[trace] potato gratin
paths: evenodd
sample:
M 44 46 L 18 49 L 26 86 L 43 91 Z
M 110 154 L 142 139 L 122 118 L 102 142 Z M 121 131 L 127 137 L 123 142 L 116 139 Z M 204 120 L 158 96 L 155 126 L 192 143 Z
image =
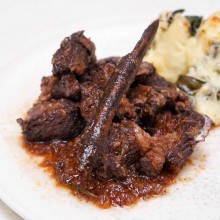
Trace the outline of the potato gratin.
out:
M 220 55 L 220 11 L 217 12 L 210 16 L 207 20 L 203 20 L 202 17 L 196 16 L 182 16 L 183 10 L 179 10 L 174 12 L 165 12 L 160 15 L 160 25 L 156 37 L 152 46 L 148 51 L 144 59 L 146 61 L 151 62 L 155 65 L 157 72 L 171 82 L 176 82 L 179 88 L 187 93 L 193 103 L 194 109 L 199 112 L 209 115 L 216 125 L 220 125 Z

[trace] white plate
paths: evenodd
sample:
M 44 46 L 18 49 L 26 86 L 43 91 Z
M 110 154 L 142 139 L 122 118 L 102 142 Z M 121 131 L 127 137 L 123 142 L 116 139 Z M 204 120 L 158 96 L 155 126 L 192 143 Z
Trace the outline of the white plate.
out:
M 28 155 L 21 147 L 20 138 L 20 129 L 16 122 L 17 118 L 24 115 L 33 102 L 38 97 L 40 90 L 40 81 L 42 76 L 51 75 L 51 57 L 60 42 L 66 35 L 70 34 L 67 30 L 63 30 L 55 35 L 48 35 L 43 40 L 33 43 L 29 50 L 26 50 L 18 60 L 16 66 L 13 59 L 5 70 L 5 74 L 1 75 L 0 88 L 1 99 L 0 107 L 0 198 L 21 216 L 26 219 L 38 220 L 59 219 L 65 220 L 66 219 L 133 219 L 137 220 L 146 219 L 220 219 L 220 211 L 219 207 L 220 201 L 220 128 L 217 128 L 210 132 L 206 142 L 198 145 L 194 153 L 191 157 L 194 165 L 189 165 L 185 166 L 178 178 L 177 183 L 168 189 L 168 193 L 163 196 L 140 203 L 132 207 L 118 208 L 113 208 L 105 210 L 99 209 L 88 203 L 83 203 L 71 195 L 70 192 L 60 187 L 56 187 L 54 180 L 50 178 L 47 172 L 37 166 L 41 159 Z M 111 23 L 91 27 L 87 29 L 85 35 L 90 36 L 95 43 L 97 48 L 97 53 L 99 58 L 113 55 L 123 55 L 130 51 L 146 26 L 144 23 L 138 23 L 134 22 L 125 22 L 112 26 Z M 73 32 L 78 30 L 72 29 Z

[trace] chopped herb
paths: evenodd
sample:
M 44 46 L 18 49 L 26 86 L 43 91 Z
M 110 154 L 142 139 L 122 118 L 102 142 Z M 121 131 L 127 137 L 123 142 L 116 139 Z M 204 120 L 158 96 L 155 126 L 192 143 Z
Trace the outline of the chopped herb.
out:
M 184 9 L 179 9 L 174 11 L 173 11 L 172 15 L 174 16 L 175 14 L 180 13 L 182 13 L 186 10 Z
M 81 191 L 81 193 L 87 196 L 95 198 L 96 196 L 97 198 L 97 196 L 88 190 L 83 190 L 85 191 Z
M 121 155 L 122 157 L 124 154 L 124 148 L 122 148 Z
M 180 75 L 177 81 L 177 85 L 178 87 L 189 95 L 193 95 L 195 90 L 196 90 L 200 89 L 205 82 L 203 81 L 190 76 L 182 75 Z
M 186 10 L 182 9 L 180 9 L 173 11 L 173 12 L 169 19 L 168 18 L 168 23 L 171 24 L 175 15 L 178 13 L 182 13 Z
M 190 24 L 191 28 L 190 27 L 191 35 L 194 36 L 195 36 L 197 32 L 197 30 L 199 27 L 202 21 L 203 17 L 195 16 L 186 16 L 186 17 L 188 20 Z
M 78 191 L 82 194 L 89 197 L 93 197 L 93 198 L 97 197 L 97 196 L 87 189 L 86 189 L 83 187 L 75 184 L 71 184 L 71 189 L 76 190 L 74 191 Z

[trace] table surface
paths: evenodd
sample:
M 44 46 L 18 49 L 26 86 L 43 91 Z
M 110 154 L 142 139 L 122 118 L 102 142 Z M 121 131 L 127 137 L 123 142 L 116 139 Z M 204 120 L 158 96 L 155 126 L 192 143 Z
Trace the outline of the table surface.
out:
M 132 21 L 143 22 L 146 20 L 153 19 L 157 17 L 161 11 L 168 10 L 173 10 L 181 8 L 187 9 L 188 14 L 208 15 L 213 13 L 213 9 L 220 10 L 218 0 L 199 0 L 190 1 L 186 0 L 181 0 L 177 1 L 173 0 L 164 1 L 156 0 L 135 0 L 137 1 L 127 0 L 122 1 L 118 0 L 105 1 L 99 0 L 92 1 L 86 0 L 75 1 L 71 0 L 60 0 L 56 1 L 50 0 L 40 0 L 36 1 L 26 0 L 15 1 L 9 0 L 6 1 L 0 0 L 1 5 L 0 10 L 0 34 L 1 38 L 0 43 L 0 74 L 4 74 L 4 69 L 8 68 L 9 63 L 13 60 L 15 66 L 22 58 L 22 54 L 30 48 L 33 42 L 39 41 L 46 36 L 51 36 L 58 31 L 66 30 L 68 29 L 71 34 L 71 27 L 76 27 L 79 29 L 85 29 L 95 24 L 107 24 L 110 22 L 115 25 L 119 21 L 128 22 Z M 0 219 L 19 220 L 22 219 L 9 208 L 0 199 Z

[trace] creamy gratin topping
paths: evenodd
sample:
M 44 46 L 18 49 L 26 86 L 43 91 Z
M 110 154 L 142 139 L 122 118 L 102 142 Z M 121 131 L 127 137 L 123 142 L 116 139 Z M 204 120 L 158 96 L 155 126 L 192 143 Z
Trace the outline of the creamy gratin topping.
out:
M 169 81 L 176 82 L 179 88 L 186 92 L 191 99 L 195 110 L 210 116 L 216 125 L 220 124 L 220 11 L 215 13 L 205 20 L 198 16 L 182 16 L 183 10 L 179 10 L 174 12 L 165 12 L 160 15 L 160 24 L 158 32 L 154 41 L 151 47 L 148 51 L 144 59 L 145 61 L 152 62 L 156 68 L 159 74 L 166 78 Z

